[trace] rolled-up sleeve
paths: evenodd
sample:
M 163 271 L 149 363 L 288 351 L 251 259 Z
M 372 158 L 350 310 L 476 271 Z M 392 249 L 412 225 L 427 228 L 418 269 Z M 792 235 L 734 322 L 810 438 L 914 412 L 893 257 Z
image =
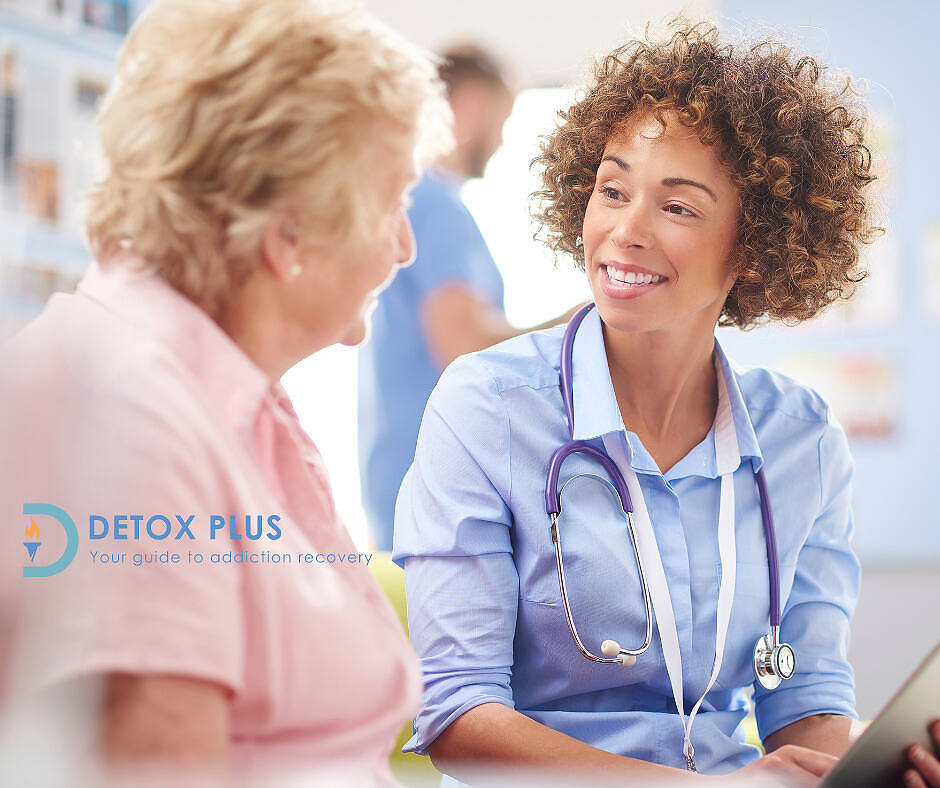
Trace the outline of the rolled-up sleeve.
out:
M 453 720 L 474 706 L 493 701 L 513 707 L 510 681 L 518 599 L 518 575 L 512 558 L 510 509 L 509 420 L 495 381 L 480 362 L 465 356 L 447 369 L 430 399 L 419 434 L 415 460 L 402 485 L 396 506 L 394 559 L 405 569 L 410 637 L 422 663 L 425 685 L 422 705 L 414 721 L 414 735 L 403 750 L 421 754 Z
M 796 656 L 796 673 L 772 692 L 756 687 L 755 698 L 758 727 L 763 737 L 797 720 L 816 714 L 839 714 L 855 718 L 854 675 L 847 658 L 850 619 L 854 611 L 859 589 L 860 566 L 851 546 L 853 532 L 852 493 L 853 464 L 845 435 L 840 426 L 830 419 L 818 441 L 818 454 L 820 473 L 820 500 L 818 514 L 799 553 L 792 588 L 784 608 L 781 625 L 781 638 L 793 645 Z

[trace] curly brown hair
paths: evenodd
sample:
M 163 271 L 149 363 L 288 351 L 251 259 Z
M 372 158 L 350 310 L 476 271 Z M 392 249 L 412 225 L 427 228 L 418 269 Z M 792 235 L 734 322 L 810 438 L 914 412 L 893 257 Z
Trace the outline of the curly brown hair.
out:
M 867 186 L 875 179 L 870 150 L 865 144 L 866 118 L 850 78 L 832 79 L 813 57 L 796 57 L 790 47 L 772 40 L 744 46 L 722 43 L 713 24 L 672 23 L 672 37 L 663 43 L 635 40 L 620 47 L 595 64 L 593 86 L 566 111 L 559 112 L 560 125 L 544 139 L 533 165 L 541 167 L 542 189 L 532 195 L 541 201 L 534 216 L 540 226 L 536 235 L 557 253 L 569 253 L 583 269 L 582 225 L 606 143 L 636 117 L 652 114 L 665 124 L 664 114 L 671 111 L 707 145 L 714 147 L 720 160 L 728 167 L 740 197 L 737 279 L 725 303 L 718 324 L 749 328 L 765 317 L 794 323 L 809 319 L 837 299 L 849 297 L 866 273 L 859 268 L 859 245 L 873 241 L 884 230 L 873 223 L 874 208 Z

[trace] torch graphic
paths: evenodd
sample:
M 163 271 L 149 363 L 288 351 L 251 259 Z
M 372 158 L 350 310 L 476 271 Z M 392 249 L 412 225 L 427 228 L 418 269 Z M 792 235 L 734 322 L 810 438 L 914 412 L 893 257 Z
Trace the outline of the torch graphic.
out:
M 72 561 L 77 553 L 79 542 L 78 530 L 71 516 L 60 507 L 53 504 L 41 503 L 23 503 L 23 514 L 27 516 L 36 515 L 47 516 L 58 522 L 66 533 L 66 543 L 63 553 L 54 562 L 44 565 L 35 565 L 35 558 L 39 545 L 39 529 L 34 520 L 30 519 L 25 531 L 26 539 L 25 544 L 31 563 L 23 566 L 23 578 L 45 578 L 50 577 L 64 570 Z
M 34 520 L 30 519 L 29 524 L 25 529 L 25 537 L 27 541 L 23 542 L 28 552 L 30 561 L 34 562 L 37 550 L 41 543 L 39 540 L 39 529 Z

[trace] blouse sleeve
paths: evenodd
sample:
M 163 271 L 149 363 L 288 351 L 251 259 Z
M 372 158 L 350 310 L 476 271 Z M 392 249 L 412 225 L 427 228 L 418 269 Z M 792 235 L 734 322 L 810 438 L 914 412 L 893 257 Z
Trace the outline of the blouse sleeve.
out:
M 818 457 L 820 477 L 818 514 L 798 555 L 793 585 L 782 614 L 781 638 L 793 646 L 796 657 L 795 675 L 770 692 L 756 685 L 755 696 L 757 722 L 762 738 L 799 719 L 818 714 L 837 714 L 855 718 L 854 674 L 848 662 L 849 626 L 859 591 L 860 565 L 850 545 L 853 533 L 852 484 L 854 468 L 845 434 L 840 426 L 830 418 L 818 440 Z
M 514 706 L 510 684 L 519 583 L 510 540 L 509 477 L 509 424 L 506 410 L 491 376 L 473 358 L 463 357 L 449 367 L 429 400 L 418 438 L 415 461 L 404 480 L 396 507 L 394 558 L 405 570 L 411 642 L 421 660 L 425 683 L 423 701 L 414 723 L 414 735 L 404 750 L 425 755 L 427 746 L 461 714 L 486 701 Z

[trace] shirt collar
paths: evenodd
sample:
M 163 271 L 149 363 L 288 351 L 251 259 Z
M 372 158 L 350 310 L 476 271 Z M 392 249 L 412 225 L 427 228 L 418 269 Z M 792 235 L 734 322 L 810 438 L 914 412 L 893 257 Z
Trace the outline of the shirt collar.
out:
M 145 338 L 164 346 L 181 366 L 190 383 L 207 398 L 215 415 L 239 431 L 252 428 L 255 417 L 265 399 L 277 398 L 282 387 L 270 379 L 212 319 L 205 311 L 169 284 L 161 275 L 150 268 L 140 259 L 126 255 L 114 261 L 104 270 L 94 261 L 77 287 L 77 293 L 93 300 L 118 318 L 141 332 Z
M 574 409 L 574 440 L 592 440 L 611 433 L 627 434 L 627 454 L 632 467 L 639 472 L 660 473 L 652 458 L 632 433 L 626 432 L 613 389 L 604 344 L 601 320 L 596 307 L 585 316 L 575 336 L 572 354 Z M 717 368 L 724 378 L 738 444 L 740 460 L 752 459 L 755 470 L 761 466 L 762 459 L 753 426 L 735 372 L 716 337 L 715 342 L 715 356 Z M 718 474 L 713 426 L 703 445 L 704 453 L 693 451 L 668 471 L 667 478 L 671 479 L 694 474 L 715 478 Z
M 725 380 L 731 408 L 741 459 L 751 459 L 756 472 L 761 466 L 763 461 L 757 438 L 738 379 L 738 375 L 735 366 L 725 353 L 716 336 L 715 343 L 715 356 L 718 368 Z
M 574 406 L 574 440 L 588 440 L 625 429 L 613 389 L 606 355 L 601 322 L 598 311 L 594 307 L 583 319 L 576 333 L 572 350 L 572 386 Z

